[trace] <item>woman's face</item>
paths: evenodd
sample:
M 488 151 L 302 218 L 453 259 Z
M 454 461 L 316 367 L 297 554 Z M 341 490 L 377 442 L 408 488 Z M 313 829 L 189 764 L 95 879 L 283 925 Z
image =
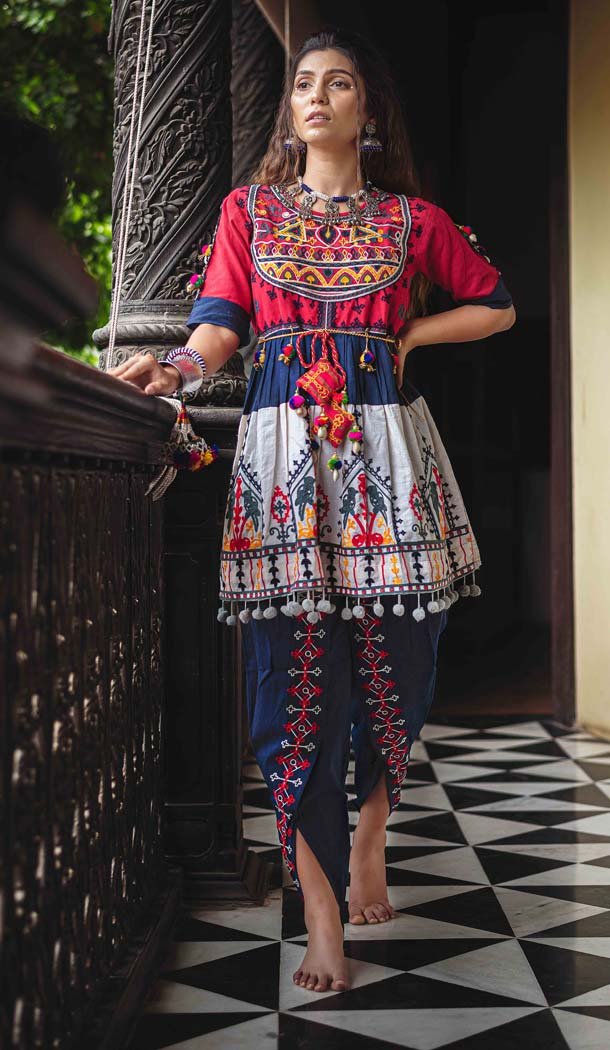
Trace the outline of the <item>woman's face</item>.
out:
M 292 116 L 296 133 L 306 144 L 340 148 L 355 141 L 359 125 L 363 128 L 367 118 L 364 86 L 361 78 L 354 75 L 352 61 L 343 52 L 333 49 L 308 52 L 300 61 L 296 72 L 291 99 Z M 358 102 L 357 91 L 360 92 L 361 104 L 360 119 L 358 115 Z M 307 119 L 318 113 L 324 115 L 319 118 Z

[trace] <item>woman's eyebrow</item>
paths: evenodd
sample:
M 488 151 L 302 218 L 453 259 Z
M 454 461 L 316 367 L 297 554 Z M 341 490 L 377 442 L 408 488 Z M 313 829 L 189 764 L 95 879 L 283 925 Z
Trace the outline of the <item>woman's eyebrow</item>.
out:
M 353 78 L 353 74 L 348 71 L 344 69 L 339 68 L 336 68 L 325 71 L 328 73 L 343 73 Z M 301 70 L 295 75 L 298 77 L 304 75 L 315 75 L 314 71 L 306 70 Z

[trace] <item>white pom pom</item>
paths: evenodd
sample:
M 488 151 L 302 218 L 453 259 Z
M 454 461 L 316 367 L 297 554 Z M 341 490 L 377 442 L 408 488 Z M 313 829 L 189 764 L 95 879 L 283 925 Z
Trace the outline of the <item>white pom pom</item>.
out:
M 430 613 L 435 613 L 439 611 L 439 606 L 437 600 L 430 600 L 427 604 L 427 608 Z
M 217 615 L 217 620 L 222 623 L 225 622 L 229 614 L 227 609 L 221 606 L 218 610 Z
M 261 606 L 256 606 L 252 613 L 252 615 L 253 619 L 257 620 L 261 620 L 263 617 L 263 612 L 260 607 Z
M 313 611 L 315 607 L 315 601 L 309 597 L 304 599 L 301 603 L 301 607 L 302 611 L 307 613 Z
M 287 603 L 280 606 L 280 610 L 285 616 L 290 617 L 293 615 L 291 605 L 291 603 Z
M 399 617 L 403 616 L 405 612 L 405 606 L 401 603 L 396 603 L 393 607 L 393 614 Z
M 414 608 L 412 614 L 414 619 L 419 622 L 425 617 L 425 610 L 421 606 L 417 606 L 419 607 Z
M 316 607 L 317 610 L 322 613 L 327 613 L 331 612 L 332 608 L 330 601 L 324 598 L 318 601 Z
M 300 603 L 296 601 L 289 601 L 288 605 L 290 609 L 290 615 L 295 616 L 299 615 L 302 612 Z
M 479 596 L 482 592 L 480 586 L 477 584 L 474 584 L 470 585 L 470 595 L 473 596 Z
M 463 585 L 459 587 L 459 594 L 464 597 L 469 595 L 470 593 L 470 586 L 467 584 L 463 584 Z
M 439 607 L 439 611 L 442 611 L 449 607 L 450 603 L 445 597 L 441 597 L 437 603 Z
M 384 607 L 381 602 L 377 601 L 373 606 L 373 611 L 376 617 L 381 617 L 384 613 Z
M 314 610 L 307 613 L 307 621 L 312 624 L 317 623 L 320 619 L 320 613 Z
M 274 619 L 277 615 L 277 609 L 274 605 L 269 605 L 264 609 L 263 614 L 264 618 L 269 619 Z
M 250 620 L 251 612 L 249 608 L 243 608 L 239 613 L 239 619 L 242 623 L 246 623 Z
M 229 626 L 234 626 L 237 622 L 237 618 L 235 614 L 231 614 L 227 616 L 226 620 L 226 624 Z
M 331 614 L 335 612 L 337 607 L 334 603 L 330 602 L 329 603 L 328 613 Z
M 351 620 L 352 616 L 352 610 L 346 605 L 341 612 L 341 618 L 346 621 Z
M 352 608 L 352 613 L 355 618 L 360 619 L 364 617 L 366 611 L 363 605 L 357 604 Z

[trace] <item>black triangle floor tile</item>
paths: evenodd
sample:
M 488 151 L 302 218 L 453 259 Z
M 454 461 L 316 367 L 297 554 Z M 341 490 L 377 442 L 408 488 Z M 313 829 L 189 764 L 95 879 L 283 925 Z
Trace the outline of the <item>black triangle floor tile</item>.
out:
M 492 888 L 484 887 L 462 894 L 456 894 L 449 897 L 426 902 L 407 909 L 400 909 L 403 913 L 416 915 L 444 922 L 453 923 L 487 932 L 513 936 L 513 931 Z
M 465 1039 L 459 1039 L 446 1044 L 450 1050 L 514 1050 L 515 1046 L 538 1047 L 542 1050 L 570 1050 L 550 1009 L 542 1008 L 503 1024 L 494 1026 L 485 1031 L 470 1035 Z
M 592 762 L 585 760 L 575 760 L 585 773 L 590 777 L 592 781 L 598 781 L 610 778 L 610 761 L 596 762 Z
M 395 1043 L 371 1038 L 369 1034 L 363 1035 L 331 1026 L 318 1023 L 313 1019 L 297 1017 L 289 1013 L 281 1013 L 279 1020 L 278 1050 L 397 1050 Z
M 610 983 L 610 959 L 541 943 L 533 938 L 520 938 L 520 944 L 535 975 L 550 1005 L 554 1005 L 583 994 Z
M 454 958 L 496 943 L 498 941 L 482 938 L 431 938 L 413 938 L 409 940 L 347 940 L 344 944 L 344 952 L 347 957 L 374 964 L 405 971 L 412 970 L 450 958 Z
M 528 856 L 522 853 L 511 853 L 494 850 L 493 845 L 491 845 L 474 847 L 477 856 L 487 876 L 494 885 L 505 881 L 543 872 L 549 872 L 549 882 L 553 882 L 552 871 L 571 865 L 546 858 Z M 502 846 L 510 844 L 508 840 L 502 839 Z
M 459 811 L 480 805 L 489 805 L 493 803 L 516 798 L 513 794 L 500 791 L 494 792 L 487 790 L 479 790 L 474 787 L 465 787 L 458 783 L 444 783 L 444 788 L 453 809 Z
M 610 809 L 610 798 L 594 783 L 586 783 L 575 786 L 556 790 L 546 793 L 542 797 L 581 804 Z M 574 816 L 578 816 L 577 812 Z
M 433 840 L 438 839 L 458 845 L 463 845 L 467 844 L 463 833 L 453 813 L 449 811 L 438 811 L 438 813 L 423 815 L 415 819 L 394 823 L 388 827 L 392 832 L 428 838 Z
M 385 859 L 388 866 L 386 867 L 387 885 L 403 886 L 408 885 L 416 886 L 420 885 L 435 886 L 472 886 L 472 882 L 464 880 L 450 878 L 445 875 L 437 876 L 430 873 L 397 868 L 390 866 L 392 862 L 408 859 L 414 855 L 398 849 L 398 856 Z M 445 850 L 433 852 L 447 852 Z M 431 851 L 425 851 L 427 855 Z M 420 852 L 417 856 L 423 856 Z
M 334 995 L 325 999 L 320 999 L 297 1008 L 301 1012 L 313 1013 L 317 1010 L 380 1010 L 433 1009 L 455 1007 L 462 1009 L 529 1006 L 533 1004 L 518 1001 L 513 997 L 504 996 L 451 982 L 428 978 L 421 975 L 406 972 Z
M 610 946 L 610 910 L 600 913 L 543 930 L 545 937 L 606 937 Z M 610 905 L 610 901 L 607 886 L 606 893 L 607 904 Z
M 249 941 L 265 941 L 269 938 L 214 923 L 209 923 L 195 918 L 188 913 L 179 917 L 173 931 L 173 941 Z
M 609 886 L 581 885 L 545 885 L 543 887 L 523 885 L 518 886 L 519 891 L 551 897 L 562 900 L 605 908 L 609 906 L 610 896 L 610 890 Z
M 573 1007 L 567 1006 L 565 1007 L 561 1007 L 562 1010 L 566 1010 L 572 1013 L 579 1014 L 596 1018 L 610 1022 L 610 1006 L 599 1006 Z
M 132 1036 L 128 1044 L 128 1050 L 161 1050 L 166 1047 L 227 1029 L 225 1046 L 230 1047 L 230 1026 L 262 1017 L 260 1012 L 252 1013 L 243 1012 L 227 1013 L 205 1013 L 172 1014 L 156 1013 L 144 1014 L 138 1019 Z
M 276 942 L 267 946 L 240 953 L 238 959 L 230 956 L 187 968 L 163 973 L 164 979 L 222 995 L 271 1010 L 277 1010 L 279 1003 L 279 977 L 280 943 Z

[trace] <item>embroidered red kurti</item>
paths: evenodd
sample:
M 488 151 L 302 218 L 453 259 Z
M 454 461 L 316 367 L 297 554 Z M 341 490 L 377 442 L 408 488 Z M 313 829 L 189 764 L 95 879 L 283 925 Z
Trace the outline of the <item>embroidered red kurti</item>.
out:
M 291 601 L 339 595 L 362 599 L 384 594 L 419 594 L 433 600 L 430 612 L 448 606 L 457 594 L 452 585 L 472 573 L 481 565 L 480 553 L 449 459 L 425 399 L 407 380 L 402 397 L 396 385 L 394 338 L 406 322 L 412 277 L 420 271 L 451 294 L 455 302 L 505 308 L 512 303 L 498 268 L 440 206 L 418 197 L 377 190 L 378 213 L 351 226 L 342 219 L 327 225 L 320 210 L 306 220 L 277 186 L 255 184 L 234 189 L 223 201 L 198 294 L 188 321 L 190 328 L 204 322 L 227 327 L 239 334 L 241 346 L 250 340 L 250 326 L 259 339 L 239 429 L 225 521 L 221 557 L 220 598 L 233 609 L 281 597 L 288 613 Z M 361 432 L 359 443 L 347 437 L 335 447 L 316 424 L 324 408 L 297 385 L 313 358 L 331 355 L 344 373 L 347 405 L 353 421 L 350 433 Z M 302 415 L 289 406 L 294 393 L 303 393 Z

